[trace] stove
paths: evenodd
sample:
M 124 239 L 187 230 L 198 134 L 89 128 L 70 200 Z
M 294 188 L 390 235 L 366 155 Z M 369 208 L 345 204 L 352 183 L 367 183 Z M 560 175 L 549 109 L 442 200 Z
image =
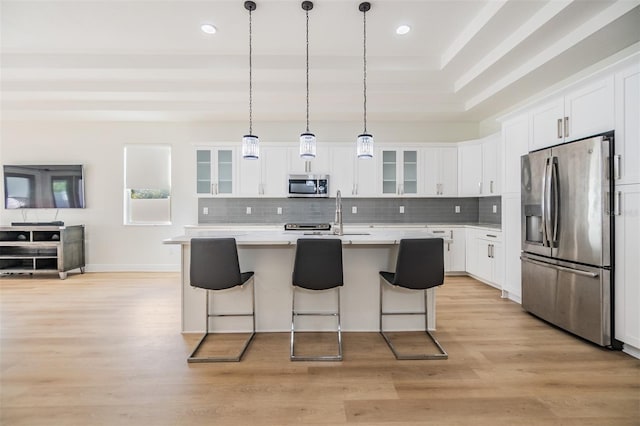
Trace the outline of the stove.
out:
M 331 231 L 331 224 L 327 223 L 288 223 L 284 225 L 284 231 Z

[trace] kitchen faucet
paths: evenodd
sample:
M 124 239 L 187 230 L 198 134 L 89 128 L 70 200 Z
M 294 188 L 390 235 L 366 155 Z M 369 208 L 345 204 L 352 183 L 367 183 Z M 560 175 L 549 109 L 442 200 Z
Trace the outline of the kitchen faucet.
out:
M 334 225 L 333 234 L 343 236 L 343 227 L 342 208 L 341 191 L 337 189 L 336 198 L 336 205 Z

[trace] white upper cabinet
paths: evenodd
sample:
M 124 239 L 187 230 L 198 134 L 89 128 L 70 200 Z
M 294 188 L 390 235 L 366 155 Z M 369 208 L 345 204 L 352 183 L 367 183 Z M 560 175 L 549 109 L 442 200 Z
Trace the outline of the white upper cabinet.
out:
M 529 148 L 532 151 L 561 143 L 578 139 L 614 129 L 614 88 L 613 77 L 610 76 L 571 92 L 533 109 L 531 113 L 531 136 Z
M 500 134 L 497 133 L 484 139 L 482 143 L 482 177 L 481 194 L 484 195 L 491 196 L 500 195 L 501 191 L 500 185 L 501 175 L 501 141 Z
M 501 147 L 499 134 L 494 134 L 479 140 L 471 141 L 463 143 L 458 147 L 458 168 L 459 196 L 495 196 L 500 195 L 501 191 L 500 187 L 501 171 Z
M 262 195 L 272 197 L 286 197 L 288 192 L 287 183 L 288 174 L 287 161 L 287 147 L 275 146 L 273 147 L 266 147 L 262 149 L 261 158 L 262 165 L 261 170 L 261 185 L 260 190 Z
M 278 146 L 265 146 L 261 146 L 260 158 L 257 160 L 250 160 L 240 159 L 238 163 L 239 176 L 238 179 L 238 190 L 236 195 L 243 197 L 256 197 L 260 196 L 275 197 L 285 197 L 287 194 L 286 184 L 289 164 L 287 160 L 288 147 Z M 237 158 L 241 158 L 239 154 Z
M 356 187 L 356 153 L 355 146 L 333 146 L 330 151 L 330 173 L 329 192 L 331 197 L 335 196 L 337 190 L 340 190 L 343 197 L 355 195 Z
M 477 196 L 481 195 L 482 187 L 482 146 L 479 142 L 470 144 L 466 143 L 459 146 L 458 151 L 458 168 L 459 196 Z
M 330 166 L 329 168 L 330 163 L 329 148 L 325 144 L 322 146 L 317 146 L 315 159 L 309 160 L 304 160 L 300 158 L 299 151 L 299 147 L 296 143 L 296 147 L 289 147 L 288 153 L 289 159 L 288 173 L 303 173 L 326 174 L 329 172 Z
M 236 183 L 236 148 L 231 146 L 211 148 L 196 148 L 196 193 L 199 195 L 229 196 L 234 194 Z
M 457 196 L 458 192 L 458 147 L 434 147 L 422 149 L 424 182 L 423 189 L 423 195 L 428 196 L 437 196 L 450 197 Z
M 358 159 L 356 156 L 356 149 L 354 144 L 334 146 L 330 147 L 330 195 L 335 196 L 336 191 L 340 190 L 343 197 L 374 197 L 377 195 L 376 164 L 375 159 Z
M 379 148 L 376 153 L 380 174 L 382 178 L 379 182 L 380 186 L 379 194 L 384 196 L 417 195 L 421 193 L 422 187 L 422 166 L 418 149 L 401 149 Z
M 635 184 L 640 183 L 640 64 L 636 64 L 616 74 L 615 79 L 615 142 L 614 175 L 616 185 L 623 184 Z
M 512 193 L 520 193 L 521 172 L 521 156 L 528 153 L 529 139 L 529 117 L 527 113 L 520 116 L 504 122 L 502 126 L 502 150 L 504 159 L 503 164 L 502 192 L 505 194 Z

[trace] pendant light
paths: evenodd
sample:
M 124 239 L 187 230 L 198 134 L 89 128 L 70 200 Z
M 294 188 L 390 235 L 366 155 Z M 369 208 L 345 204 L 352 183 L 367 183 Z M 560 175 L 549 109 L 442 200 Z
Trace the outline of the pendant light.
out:
M 366 49 L 366 12 L 370 10 L 371 4 L 368 2 L 361 2 L 358 8 L 363 14 L 363 100 L 364 122 L 364 131 L 357 138 L 356 145 L 357 157 L 361 159 L 371 159 L 373 156 L 373 150 L 374 140 L 372 134 L 367 132 L 367 97 L 366 92 L 367 88 L 366 83 L 367 72 Z
M 301 159 L 309 160 L 316 157 L 316 138 L 314 134 L 309 131 L 309 12 L 313 7 L 313 2 L 309 1 L 303 1 L 301 5 L 303 10 L 305 10 L 306 18 L 306 131 L 300 135 L 300 147 L 299 151 Z
M 243 136 L 242 143 L 242 154 L 244 159 L 259 159 L 259 140 L 258 136 L 253 135 L 252 128 L 252 13 L 256 8 L 256 3 L 253 1 L 245 1 L 244 6 L 249 12 L 249 133 Z

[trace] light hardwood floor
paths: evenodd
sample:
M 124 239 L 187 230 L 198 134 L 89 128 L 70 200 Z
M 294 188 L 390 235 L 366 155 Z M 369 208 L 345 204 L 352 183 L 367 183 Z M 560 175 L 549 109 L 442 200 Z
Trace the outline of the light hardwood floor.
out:
M 287 333 L 258 334 L 242 363 L 187 364 L 186 358 L 197 337 L 179 334 L 179 274 L 70 274 L 67 280 L 52 278 L 4 277 L 0 281 L 0 425 L 343 425 L 347 424 L 374 425 L 640 425 L 640 361 L 622 353 L 601 349 L 546 324 L 522 311 L 519 305 L 500 298 L 500 292 L 467 277 L 448 277 L 444 286 L 438 290 L 438 337 L 450 356 L 446 361 L 396 361 L 377 333 L 345 333 L 343 362 L 289 362 Z

